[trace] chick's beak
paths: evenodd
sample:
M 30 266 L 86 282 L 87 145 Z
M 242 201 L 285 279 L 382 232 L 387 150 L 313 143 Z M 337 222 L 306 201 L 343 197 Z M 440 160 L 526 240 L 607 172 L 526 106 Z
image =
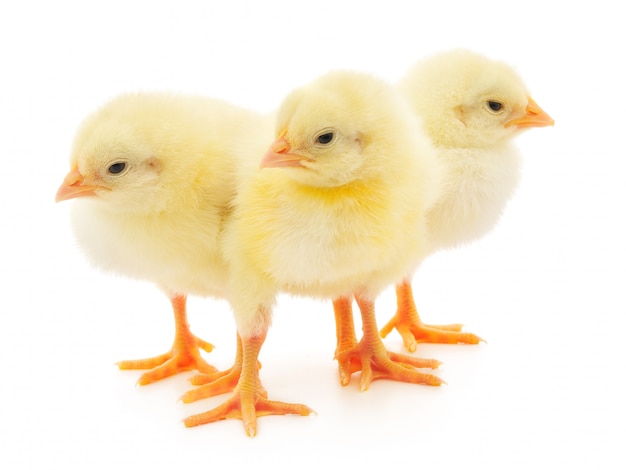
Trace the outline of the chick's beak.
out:
M 55 201 L 58 202 L 78 197 L 89 196 L 95 196 L 95 189 L 101 189 L 101 187 L 92 185 L 88 185 L 84 183 L 84 178 L 77 168 L 73 168 L 66 176 L 63 182 L 57 191 Z
M 303 161 L 310 161 L 312 160 L 302 155 L 290 153 L 291 147 L 283 135 L 280 135 L 272 144 L 263 158 L 260 164 L 260 168 L 287 167 L 301 167 Z
M 533 127 L 537 127 L 554 126 L 554 120 L 529 96 L 525 115 L 520 118 L 509 121 L 505 123 L 505 127 L 516 126 L 520 129 L 523 129 Z

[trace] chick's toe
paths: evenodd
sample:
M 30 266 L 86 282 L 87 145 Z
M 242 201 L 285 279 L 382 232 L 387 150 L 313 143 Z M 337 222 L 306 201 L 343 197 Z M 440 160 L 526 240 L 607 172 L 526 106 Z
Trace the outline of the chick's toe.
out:
M 410 282 L 404 282 L 396 285 L 397 303 L 397 312 L 381 330 L 380 335 L 384 338 L 395 328 L 401 336 L 404 345 L 409 352 L 415 352 L 418 343 L 477 344 L 484 340 L 475 334 L 462 332 L 463 324 L 437 325 L 427 325 L 422 322 L 417 311 L 413 297 Z

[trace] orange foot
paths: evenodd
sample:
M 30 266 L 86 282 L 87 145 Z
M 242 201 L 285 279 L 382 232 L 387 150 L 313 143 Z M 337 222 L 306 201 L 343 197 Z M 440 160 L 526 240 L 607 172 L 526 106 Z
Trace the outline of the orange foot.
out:
M 337 323 L 338 342 L 336 357 L 339 363 L 340 378 L 342 385 L 347 385 L 350 381 L 351 373 L 361 370 L 360 386 L 363 391 L 367 390 L 374 379 L 387 379 L 419 384 L 424 384 L 437 386 L 445 383 L 439 377 L 419 372 L 414 368 L 427 368 L 434 369 L 439 366 L 441 362 L 431 359 L 421 359 L 388 351 L 384 346 L 377 330 L 373 302 L 356 296 L 356 300 L 360 308 L 363 322 L 363 336 L 360 342 L 356 342 L 353 328 L 351 307 L 349 299 L 335 299 L 334 304 Z
M 208 387 L 205 392 L 195 395 L 190 391 L 181 398 L 187 403 L 206 396 L 211 396 L 220 392 L 235 376 L 239 375 L 237 384 L 234 388 L 232 397 L 219 406 L 206 412 L 188 417 L 184 421 L 185 426 L 191 427 L 227 419 L 238 419 L 242 420 L 247 435 L 252 437 L 256 435 L 256 421 L 258 416 L 296 414 L 303 416 L 309 415 L 315 412 L 305 405 L 288 403 L 268 400 L 266 391 L 262 386 L 259 378 L 257 357 L 264 340 L 265 334 L 261 336 L 244 339 L 241 343 L 242 347 L 240 373 L 237 372 L 237 362 L 230 372 L 223 376 L 217 378 L 217 381 L 203 386 Z M 216 387 L 210 388 L 221 381 L 225 383 Z
M 204 374 L 196 375 L 191 378 L 192 385 L 200 385 L 200 387 L 191 390 L 182 395 L 180 400 L 185 403 L 191 403 L 198 400 L 234 391 L 239 381 L 241 375 L 243 360 L 243 354 L 241 338 L 237 334 L 237 349 L 235 362 L 233 366 L 228 370 L 211 374 Z M 264 397 L 268 397 L 259 380 L 256 387 Z
M 416 309 L 410 284 L 408 281 L 404 281 L 396 286 L 396 290 L 398 310 L 394 317 L 380 330 L 380 335 L 384 338 L 395 328 L 402 337 L 404 345 L 409 352 L 415 352 L 418 343 L 477 344 L 483 340 L 476 335 L 471 333 L 461 332 L 463 324 L 439 325 L 425 325 L 421 320 Z
M 174 344 L 169 352 L 152 358 L 122 361 L 117 364 L 120 369 L 128 370 L 151 369 L 139 377 L 138 384 L 143 385 L 149 384 L 184 371 L 195 370 L 208 374 L 215 374 L 218 370 L 207 363 L 200 355 L 200 349 L 210 353 L 213 348 L 211 344 L 197 337 L 190 332 L 186 316 L 186 296 L 175 296 L 171 300 L 174 311 L 176 330 Z

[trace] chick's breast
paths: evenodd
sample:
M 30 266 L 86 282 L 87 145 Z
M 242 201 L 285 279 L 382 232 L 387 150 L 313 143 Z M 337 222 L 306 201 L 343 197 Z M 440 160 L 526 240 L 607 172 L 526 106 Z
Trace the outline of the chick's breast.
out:
M 77 242 L 95 265 L 103 269 L 139 279 L 151 281 L 169 291 L 200 295 L 221 295 L 223 291 L 224 275 L 227 269 L 218 249 L 218 239 L 222 224 L 219 212 L 209 207 L 199 208 L 175 214 L 148 215 L 141 217 L 134 215 L 123 216 L 109 212 L 95 201 L 75 201 L 72 213 L 72 224 Z
M 363 184 L 353 184 L 331 190 L 299 185 L 278 170 L 265 170 L 257 176 L 249 189 L 240 195 L 238 202 L 237 228 L 232 234 L 240 239 L 234 245 L 242 248 L 247 263 L 285 290 L 295 294 L 332 297 L 365 285 L 380 289 L 413 269 L 425 251 L 425 210 L 420 201 L 427 200 L 420 187 L 407 176 L 412 174 L 409 168 L 406 179 L 398 178 L 390 191 L 388 182 L 371 180 Z
M 438 149 L 438 155 L 446 169 L 440 197 L 427 214 L 429 235 L 433 250 L 452 247 L 475 240 L 485 235 L 495 226 L 516 189 L 521 175 L 521 159 L 519 153 L 511 144 L 493 150 L 471 149 Z

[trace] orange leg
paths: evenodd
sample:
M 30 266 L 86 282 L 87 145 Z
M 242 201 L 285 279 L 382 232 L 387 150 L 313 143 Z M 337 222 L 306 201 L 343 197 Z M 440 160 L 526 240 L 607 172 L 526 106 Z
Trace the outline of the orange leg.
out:
M 355 348 L 358 343 L 356 338 L 352 308 L 352 298 L 341 297 L 333 300 L 333 306 L 336 323 L 336 327 L 337 347 L 335 351 L 335 359 L 337 359 L 339 364 L 339 373 L 341 385 L 349 385 L 352 373 L 362 370 L 361 367 L 360 357 L 355 355 L 341 355 L 341 351 L 346 351 Z
M 440 325 L 427 325 L 423 323 L 419 317 L 415 304 L 411 287 L 410 282 L 405 281 L 396 285 L 397 307 L 397 311 L 393 318 L 381 329 L 380 334 L 384 339 L 395 327 L 402 337 L 404 345 L 409 352 L 413 352 L 417 349 L 417 344 L 422 342 L 431 343 L 440 343 L 455 344 L 459 343 L 476 344 L 483 340 L 476 335 L 471 333 L 461 332 L 462 324 Z
M 186 295 L 177 295 L 171 299 L 175 320 L 175 337 L 173 345 L 170 351 L 161 355 L 147 359 L 122 361 L 117 364 L 121 370 L 151 369 L 139 377 L 138 384 L 145 385 L 176 374 L 183 371 L 196 370 L 208 374 L 213 374 L 218 371 L 200 356 L 200 349 L 209 352 L 213 349 L 212 345 L 192 334 L 187 323 L 186 306 Z
M 247 436 L 256 436 L 256 421 L 258 416 L 294 414 L 305 416 L 315 412 L 308 407 L 300 404 L 293 404 L 268 400 L 267 395 L 261 384 L 259 376 L 258 355 L 265 338 L 266 332 L 259 336 L 241 339 L 241 362 L 240 377 L 231 397 L 219 406 L 206 412 L 188 417 L 184 421 L 185 426 L 191 427 L 227 419 L 242 419 Z
M 357 296 L 356 300 L 361 312 L 363 327 L 363 336 L 360 342 L 350 345 L 349 341 L 342 346 L 338 346 L 336 356 L 340 364 L 340 368 L 351 373 L 361 369 L 360 387 L 363 391 L 367 390 L 374 379 L 387 379 L 419 384 L 440 385 L 444 382 L 439 378 L 431 374 L 426 374 L 419 372 L 414 368 L 436 368 L 440 365 L 439 361 L 428 359 L 421 359 L 388 351 L 383 344 L 377 329 L 374 307 L 374 302 Z M 347 315 L 347 310 L 342 302 L 342 315 Z M 349 375 L 346 382 L 342 385 L 349 383 Z

